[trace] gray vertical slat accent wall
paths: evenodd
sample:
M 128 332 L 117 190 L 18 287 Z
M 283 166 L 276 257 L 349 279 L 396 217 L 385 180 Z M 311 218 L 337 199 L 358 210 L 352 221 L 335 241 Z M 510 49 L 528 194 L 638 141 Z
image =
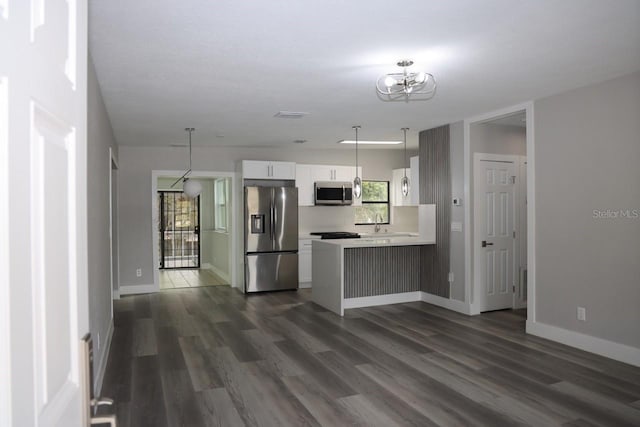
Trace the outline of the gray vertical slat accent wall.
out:
M 436 204 L 436 245 L 421 247 L 421 290 L 428 293 L 447 298 L 450 292 L 448 280 L 450 265 L 451 189 L 450 158 L 450 132 L 449 125 L 419 132 L 419 186 L 420 192 L 419 199 L 421 204 Z
M 420 291 L 420 254 L 421 246 L 400 246 L 398 247 L 344 248 L 344 298 L 351 298 Z

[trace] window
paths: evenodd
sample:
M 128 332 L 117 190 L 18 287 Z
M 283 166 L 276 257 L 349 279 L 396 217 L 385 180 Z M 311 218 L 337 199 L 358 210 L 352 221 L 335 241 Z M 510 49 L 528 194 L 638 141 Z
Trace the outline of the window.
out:
M 227 231 L 228 205 L 228 180 L 224 178 L 215 180 L 215 200 L 214 198 L 215 211 L 214 215 L 215 221 L 215 229 Z
M 355 218 L 356 225 L 375 224 L 377 215 L 379 224 L 390 224 L 389 181 L 362 181 L 362 207 L 356 207 Z

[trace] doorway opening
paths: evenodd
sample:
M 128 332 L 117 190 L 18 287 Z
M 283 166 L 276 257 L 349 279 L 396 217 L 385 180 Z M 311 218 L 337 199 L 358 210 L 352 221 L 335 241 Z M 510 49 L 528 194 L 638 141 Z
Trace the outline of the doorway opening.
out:
M 232 179 L 228 177 L 207 176 L 197 178 L 203 187 L 200 195 L 191 199 L 183 193 L 181 183 L 173 185 L 179 176 L 167 175 L 155 177 L 156 200 L 154 204 L 156 211 L 156 242 L 154 251 L 157 257 L 157 281 L 159 290 L 193 287 L 227 285 L 231 283 L 231 249 L 232 242 L 231 191 Z
M 472 165 L 473 241 L 472 250 L 474 291 L 477 311 L 482 312 L 507 309 L 526 309 L 527 305 L 527 165 L 527 133 L 526 110 L 521 110 L 470 124 L 470 146 L 473 161 Z
M 160 269 L 169 269 L 200 268 L 200 197 L 190 198 L 181 191 L 171 191 L 159 190 L 158 196 L 160 215 L 159 241 L 160 245 Z

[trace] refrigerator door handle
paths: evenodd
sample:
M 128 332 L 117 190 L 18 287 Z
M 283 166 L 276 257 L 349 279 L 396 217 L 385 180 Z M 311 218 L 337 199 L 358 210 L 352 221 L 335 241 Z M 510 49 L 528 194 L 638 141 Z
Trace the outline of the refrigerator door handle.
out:
M 271 218 L 270 223 L 270 235 L 272 242 L 275 241 L 275 222 L 276 218 L 275 217 L 276 213 L 275 204 L 275 191 L 273 188 L 271 191 L 270 218 Z

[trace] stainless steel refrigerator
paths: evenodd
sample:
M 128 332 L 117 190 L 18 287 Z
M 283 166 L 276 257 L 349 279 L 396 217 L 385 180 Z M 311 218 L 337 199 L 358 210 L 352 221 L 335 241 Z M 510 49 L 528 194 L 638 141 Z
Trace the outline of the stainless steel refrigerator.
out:
M 298 289 L 298 198 L 297 187 L 269 187 L 247 186 L 245 190 L 245 292 L 254 292 L 293 289 Z

